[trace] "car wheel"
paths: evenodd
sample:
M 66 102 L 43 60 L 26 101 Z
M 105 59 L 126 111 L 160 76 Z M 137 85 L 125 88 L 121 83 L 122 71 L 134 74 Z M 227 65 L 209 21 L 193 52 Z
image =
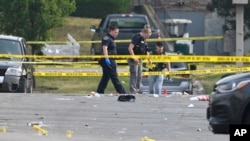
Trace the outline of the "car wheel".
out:
M 16 92 L 23 93 L 32 93 L 33 92 L 34 84 L 34 77 L 33 77 L 29 80 L 32 82 L 28 82 L 31 84 L 28 86 L 27 87 L 28 84 L 27 79 L 24 77 L 23 77 L 20 79 L 18 91 Z
M 19 86 L 17 92 L 20 93 L 27 93 L 26 84 L 27 86 L 27 80 L 23 75 L 20 79 Z

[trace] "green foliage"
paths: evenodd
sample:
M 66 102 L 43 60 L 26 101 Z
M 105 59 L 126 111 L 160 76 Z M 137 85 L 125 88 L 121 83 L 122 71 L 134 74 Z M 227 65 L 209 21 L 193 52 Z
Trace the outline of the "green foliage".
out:
M 235 5 L 233 3 L 232 5 L 232 0 L 211 0 L 211 2 L 207 5 L 207 9 L 210 11 L 216 11 L 218 15 L 224 18 L 225 18 L 226 25 L 225 26 L 225 30 L 230 29 L 235 29 L 236 27 L 235 15 L 236 15 Z M 245 38 L 249 38 L 250 36 L 249 30 L 250 28 L 250 3 L 246 5 L 244 5 L 244 15 L 245 33 Z
M 76 11 L 71 15 L 74 16 L 82 17 L 97 18 L 101 18 L 108 14 L 113 13 L 126 13 L 130 12 L 131 2 L 131 0 L 76 0 Z
M 63 17 L 67 16 L 75 10 L 75 0 L 1 0 L 0 5 L 1 3 L 1 8 L 2 14 L 1 21 L 3 21 L 1 27 L 2 32 L 9 34 L 25 37 L 28 40 L 48 40 L 51 35 L 50 30 L 53 28 L 61 25 L 63 21 Z

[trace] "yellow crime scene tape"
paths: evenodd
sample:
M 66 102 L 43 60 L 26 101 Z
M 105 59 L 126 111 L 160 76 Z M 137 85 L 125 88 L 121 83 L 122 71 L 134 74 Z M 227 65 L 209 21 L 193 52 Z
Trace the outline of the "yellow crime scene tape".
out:
M 32 64 L 37 68 L 45 68 L 49 67 L 56 68 L 64 68 L 68 67 L 71 68 L 96 67 L 100 67 L 97 61 L 81 62 L 58 62 L 54 60 L 61 59 L 92 59 L 94 58 L 99 59 L 105 57 L 102 55 L 96 55 L 62 56 L 47 56 L 29 55 L 21 56 L 23 55 L 18 55 L 0 54 L 0 58 L 3 57 L 27 58 L 30 58 L 37 61 L 30 62 L 26 62 Z M 155 62 L 189 62 L 187 63 L 197 62 L 201 63 L 206 62 L 212 63 L 217 62 L 215 63 L 236 62 L 250 62 L 250 58 L 245 56 L 217 56 L 185 55 L 172 55 L 168 56 L 150 55 L 151 56 L 145 55 L 141 55 L 139 56 L 134 56 L 132 57 L 143 59 L 143 62 L 148 59 L 152 59 Z M 220 69 L 204 69 L 184 71 L 159 72 L 143 72 L 143 75 L 157 75 L 161 74 L 165 75 L 188 74 L 221 73 L 225 73 L 245 71 L 249 71 L 249 67 L 239 68 L 234 68 L 234 66 L 229 66 L 225 67 L 223 66 L 219 66 Z M 35 76 L 100 76 L 103 74 L 100 72 L 35 72 Z M 203 37 L 176 38 L 147 39 L 148 42 L 163 41 L 191 40 L 203 40 L 222 39 L 224 36 L 205 36 Z M 109 55 L 110 58 L 118 59 L 116 63 L 127 63 L 127 58 L 131 58 L 131 55 Z M 28 41 L 27 44 L 58 44 L 67 43 L 69 42 L 57 41 Z M 77 43 L 101 43 L 101 41 L 77 41 Z M 130 72 L 118 72 L 118 76 L 128 76 Z M 116 42 L 131 42 L 130 38 L 129 40 L 116 40 Z M 198 65 L 198 68 L 204 68 L 208 66 L 202 65 Z M 212 67 L 215 68 L 217 67 Z
M 149 59 L 155 60 L 153 61 L 166 62 L 164 61 L 173 62 L 218 62 L 224 62 L 222 63 L 229 62 L 250 62 L 250 57 L 246 56 L 214 56 L 190 55 L 172 55 L 168 56 L 160 55 L 136 55 L 132 57 L 134 58 Z M 100 55 L 89 55 L 69 56 L 42 56 L 26 55 L 24 56 L 20 55 L 16 55 L 0 54 L 0 58 L 12 58 L 10 57 L 19 58 L 23 58 L 42 59 L 46 58 L 49 59 L 55 59 L 76 58 L 103 58 L 106 56 Z M 131 58 L 131 55 L 110 55 L 109 58 L 120 59 L 124 59 Z M 38 62 L 33 62 L 36 63 Z
M 185 40 L 214 40 L 223 39 L 223 36 L 205 36 L 203 37 L 197 37 L 181 38 L 163 38 L 159 39 L 157 38 L 153 38 L 147 39 L 147 42 L 165 41 L 171 42 L 169 41 Z M 27 41 L 27 44 L 66 44 L 69 42 L 67 41 Z M 89 43 L 101 43 L 101 41 L 99 40 L 97 41 L 76 41 L 76 43 L 82 43 L 80 44 Z M 131 42 L 131 39 L 127 39 L 123 40 L 115 40 L 116 43 L 127 43 Z
M 177 71 L 168 71 L 150 72 L 143 72 L 143 75 L 147 76 L 148 75 L 171 75 L 188 74 L 197 74 L 195 75 L 204 74 L 211 74 L 230 73 L 241 72 L 245 72 L 250 71 L 250 67 L 236 67 L 234 68 L 215 69 L 199 70 Z M 102 72 L 56 72 L 52 71 L 54 72 L 34 72 L 34 75 L 37 76 L 102 76 Z M 128 76 L 131 74 L 128 72 L 118 72 L 118 75 L 121 76 Z

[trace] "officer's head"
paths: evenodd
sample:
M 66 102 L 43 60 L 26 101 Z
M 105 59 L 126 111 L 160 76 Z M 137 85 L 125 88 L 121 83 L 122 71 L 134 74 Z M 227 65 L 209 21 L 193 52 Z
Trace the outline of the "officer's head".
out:
M 115 38 L 118 36 L 119 30 L 118 26 L 116 25 L 110 25 L 108 29 L 109 33 L 109 34 Z
M 152 32 L 150 27 L 147 23 L 142 30 L 141 32 L 141 36 L 145 39 L 149 38 L 151 36 Z

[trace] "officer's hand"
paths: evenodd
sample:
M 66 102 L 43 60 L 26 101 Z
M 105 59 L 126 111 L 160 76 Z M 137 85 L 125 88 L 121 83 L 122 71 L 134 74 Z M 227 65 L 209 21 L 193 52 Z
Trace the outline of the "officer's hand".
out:
M 139 64 L 139 60 L 136 58 L 134 58 L 135 65 L 136 63 L 138 65 Z
M 148 64 L 152 64 L 152 60 L 149 59 L 148 62 Z
M 105 61 L 108 66 L 112 65 L 111 64 L 110 59 L 109 58 L 105 58 Z

